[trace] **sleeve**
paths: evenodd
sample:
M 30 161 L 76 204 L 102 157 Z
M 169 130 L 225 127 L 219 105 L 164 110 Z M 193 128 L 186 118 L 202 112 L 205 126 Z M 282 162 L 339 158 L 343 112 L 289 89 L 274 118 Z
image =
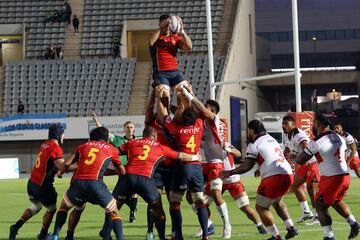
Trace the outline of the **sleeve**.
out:
M 163 153 L 167 158 L 174 159 L 178 159 L 180 153 L 175 151 L 168 147 L 163 145 L 160 145 L 160 147 Z
M 182 40 L 184 39 L 182 37 L 177 35 L 175 38 L 176 42 L 176 47 L 179 48 Z
M 122 164 L 120 159 L 119 158 L 118 152 L 116 148 L 113 148 L 112 151 L 112 163 L 115 165 L 120 165 Z
M 298 145 L 300 145 L 301 142 L 305 140 L 306 140 L 308 143 L 310 139 L 308 137 L 305 132 L 298 132 L 294 137 L 294 138 Z
M 304 150 L 304 151 L 306 154 L 311 156 L 316 154 L 319 150 L 319 146 L 317 142 L 313 140 L 311 140 L 308 145 Z
M 60 159 L 63 159 L 63 152 L 61 148 L 59 147 L 61 146 L 59 146 L 55 147 L 52 151 L 51 154 L 50 158 L 51 157 L 53 161 Z
M 284 147 L 286 147 L 290 149 L 290 142 L 288 138 L 288 135 L 286 134 L 285 133 L 283 137 L 284 141 Z
M 127 142 L 118 147 L 119 152 L 121 152 L 118 154 L 122 155 L 126 155 L 128 150 L 128 146 L 129 142 Z
M 355 141 L 352 135 L 348 134 L 347 135 L 345 139 L 347 145 L 351 145 L 351 144 L 355 143 Z
M 258 155 L 258 150 L 254 144 L 253 143 L 249 143 L 251 144 L 248 144 L 246 151 L 246 158 L 252 159 L 256 160 Z
M 171 132 L 169 133 L 175 134 L 176 130 L 176 125 L 174 120 L 172 120 L 168 115 L 165 119 L 164 123 L 164 127 L 168 129 Z

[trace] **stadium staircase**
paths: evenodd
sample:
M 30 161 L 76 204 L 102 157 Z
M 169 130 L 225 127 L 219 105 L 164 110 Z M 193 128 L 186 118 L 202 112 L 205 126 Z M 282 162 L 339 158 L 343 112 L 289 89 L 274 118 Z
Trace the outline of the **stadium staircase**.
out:
M 145 114 L 146 106 L 148 98 L 152 68 L 151 62 L 137 62 L 136 66 L 135 71 L 132 89 L 130 97 L 130 99 L 128 111 L 128 115 L 141 115 Z
M 229 45 L 228 45 L 231 39 L 233 31 L 237 8 L 237 4 L 239 4 L 239 0 L 225 0 L 224 3 L 224 8 L 220 25 L 218 36 L 218 38 L 216 42 L 215 50 L 215 54 L 219 56 L 226 56 L 228 49 Z
M 5 68 L 4 66 L 0 66 L 0 116 L 3 116 L 4 112 L 3 113 L 4 105 L 4 97 L 5 91 L 4 93 L 5 85 Z
M 70 0 L 69 2 L 72 8 L 72 15 L 76 14 L 76 15 L 79 19 L 80 23 L 79 28 L 79 34 L 76 35 L 73 28 L 72 23 L 67 26 L 65 34 L 64 53 L 64 58 L 80 58 L 80 54 L 82 39 L 83 26 L 84 4 L 85 4 L 84 0 Z

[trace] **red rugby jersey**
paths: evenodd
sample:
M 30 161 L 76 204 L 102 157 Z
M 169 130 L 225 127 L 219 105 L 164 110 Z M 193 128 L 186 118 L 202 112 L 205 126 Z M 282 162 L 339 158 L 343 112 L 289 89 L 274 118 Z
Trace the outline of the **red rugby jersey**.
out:
M 120 150 L 123 154 L 128 153 L 128 163 L 125 167 L 126 169 L 126 173 L 152 177 L 153 172 L 157 165 L 163 158 L 163 156 L 167 157 L 171 159 L 177 159 L 179 153 L 166 146 L 162 145 L 157 141 L 149 138 L 143 138 L 139 139 L 132 140 L 126 143 L 119 147 Z
M 177 35 L 172 35 L 166 36 L 160 35 L 156 42 L 150 48 L 151 55 L 153 63 L 153 68 L 156 70 L 177 70 L 178 68 L 178 64 L 176 56 L 177 54 L 177 49 L 179 48 L 182 37 L 181 37 Z
M 203 119 L 198 117 L 193 125 L 187 126 L 182 126 L 178 124 L 174 119 L 173 121 L 170 117 L 166 117 L 164 126 L 176 137 L 178 145 L 178 151 L 194 155 L 200 155 L 200 146 L 202 138 L 204 123 Z M 192 162 L 184 162 L 184 164 L 201 164 L 201 161 L 194 161 Z
M 53 161 L 63 158 L 63 152 L 60 146 L 53 140 L 45 140 L 40 147 L 39 153 L 36 160 L 35 164 L 32 170 L 30 178 L 32 182 L 40 186 L 47 183 L 51 183 L 54 181 L 54 177 L 57 169 Z
M 169 142 L 163 127 L 157 122 L 156 123 L 155 119 L 149 123 L 148 124 L 148 125 L 153 127 L 156 129 L 157 133 L 157 140 L 160 144 L 168 147 L 173 149 L 173 147 L 171 143 Z M 167 167 L 168 167 L 174 164 L 174 160 L 167 157 L 165 157 L 163 161 L 161 161 L 160 165 Z
M 101 141 L 90 141 L 80 145 L 76 149 L 76 156 L 75 161 L 78 161 L 78 166 L 77 170 L 74 175 L 74 179 L 87 180 L 93 180 L 102 179 L 105 171 L 112 160 L 114 165 L 120 165 L 121 163 L 119 158 L 117 149 L 109 143 Z

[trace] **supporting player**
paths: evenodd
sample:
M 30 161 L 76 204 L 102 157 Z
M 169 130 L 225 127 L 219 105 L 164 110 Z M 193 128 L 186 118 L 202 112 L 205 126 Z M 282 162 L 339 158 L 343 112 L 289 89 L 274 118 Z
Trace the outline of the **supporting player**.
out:
M 330 120 L 326 117 L 322 115 L 318 115 L 314 121 L 314 127 L 317 133 L 317 137 L 309 142 L 303 153 L 302 153 L 294 160 L 300 164 L 304 164 L 314 156 L 315 156 L 319 164 L 319 170 L 321 177 L 316 194 L 315 195 L 316 207 L 324 235 L 324 240 L 331 240 L 335 239 L 332 229 L 332 219 L 328 210 L 331 205 L 340 215 L 346 219 L 350 226 L 351 230 L 348 239 L 354 239 L 358 235 L 360 227 L 355 218 L 352 214 L 350 208 L 342 201 L 349 187 L 350 179 L 347 168 L 345 152 L 347 148 L 345 140 L 339 135 L 334 132 L 330 131 Z
M 207 226 L 208 220 L 208 216 L 204 200 L 203 192 L 204 188 L 204 181 L 202 173 L 202 168 L 199 156 L 200 156 L 200 146 L 204 124 L 203 120 L 197 116 L 196 112 L 190 107 L 186 107 L 182 114 L 179 115 L 179 119 L 170 119 L 167 108 L 159 98 L 158 103 L 159 110 L 158 112 L 164 121 L 164 127 L 168 129 L 176 138 L 178 146 L 178 150 L 191 154 L 198 157 L 198 161 L 187 163 L 183 163 L 182 168 L 182 172 L 186 179 L 188 189 L 191 193 L 192 199 L 196 206 L 197 210 L 198 219 L 203 231 L 202 239 L 208 239 L 208 231 Z M 170 203 L 171 213 L 174 219 L 176 234 L 175 239 L 183 239 L 182 232 L 182 218 L 180 209 L 180 205 L 184 192 L 182 191 L 170 191 Z M 186 95 L 187 101 L 191 102 L 194 97 L 190 94 L 192 96 Z M 188 106 L 190 104 L 183 104 L 184 106 Z
M 109 135 L 108 129 L 101 127 L 93 129 L 90 133 L 90 141 L 80 145 L 76 148 L 75 154 L 72 154 L 67 161 L 67 163 L 78 162 L 78 167 L 74 176 L 74 180 L 70 187 L 64 195 L 61 205 L 57 213 L 53 234 L 51 239 L 55 240 L 59 239 L 59 233 L 66 220 L 68 211 L 73 207 L 74 207 L 80 211 L 84 209 L 86 202 L 99 205 L 107 211 L 111 216 L 112 227 L 115 233 L 117 240 L 123 239 L 122 232 L 122 222 L 117 208 L 116 201 L 102 179 L 105 171 L 110 163 L 111 161 L 119 174 L 125 174 L 125 170 L 119 158 L 117 149 L 108 143 Z
M 293 179 L 291 167 L 289 163 L 286 160 L 277 141 L 268 134 L 267 134 L 263 124 L 257 120 L 253 120 L 249 122 L 247 131 L 249 143 L 246 152 L 246 160 L 238 167 L 232 170 L 222 172 L 220 177 L 225 178 L 235 174 L 242 174 L 251 170 L 256 162 L 259 166 L 262 180 L 257 190 L 256 203 L 256 208 L 262 221 L 267 228 L 267 231 L 273 236 L 269 239 L 282 239 L 279 232 L 276 227 L 274 218 L 269 209 L 272 205 L 276 211 L 278 216 L 283 220 L 286 226 L 287 232 L 285 239 L 289 239 L 294 237 L 298 234 L 288 213 L 286 205 L 282 200 L 292 185 Z
M 344 131 L 343 128 L 342 124 L 339 122 L 334 124 L 334 131 L 345 139 L 347 145 L 346 158 L 347 163 L 350 169 L 354 171 L 358 178 L 360 178 L 360 159 L 357 150 L 357 148 L 355 140 L 352 135 L 347 132 Z
M 174 88 L 181 83 L 185 83 L 185 78 L 182 73 L 178 68 L 178 64 L 176 56 L 178 49 L 185 50 L 192 50 L 192 42 L 190 38 L 186 33 L 182 24 L 182 29 L 179 33 L 175 35 L 170 32 L 169 27 L 170 15 L 166 14 L 162 14 L 159 19 L 159 29 L 155 31 L 153 35 L 149 38 L 150 51 L 152 59 L 153 65 L 153 78 L 156 83 L 165 88 L 165 90 L 161 98 L 162 101 L 164 101 L 164 105 L 169 109 L 170 105 L 170 88 Z
M 109 143 L 116 147 L 118 147 L 132 139 L 140 138 L 142 136 L 135 136 L 135 129 L 134 124 L 130 121 L 126 121 L 123 126 L 125 135 L 126 136 L 120 136 L 109 133 Z M 136 194 L 132 196 L 126 201 L 126 203 L 130 209 L 129 222 L 131 223 L 135 222 L 136 217 L 137 203 L 138 199 Z M 94 121 L 96 125 L 96 127 L 98 127 L 102 126 L 100 122 L 98 121 L 95 110 L 94 112 L 93 110 L 92 116 Z M 120 160 L 125 167 L 127 163 L 127 157 L 126 155 L 124 156 L 120 156 Z M 101 237 L 101 232 L 100 235 Z
M 152 178 L 153 172 L 156 167 L 164 158 L 163 156 L 173 159 L 184 161 L 193 161 L 193 155 L 188 154 L 181 152 L 177 152 L 161 144 L 157 140 L 157 133 L 155 128 L 151 127 L 146 127 L 143 132 L 143 138 L 129 141 L 118 148 L 122 154 L 128 154 L 128 164 L 126 167 L 126 175 L 121 178 L 117 185 L 113 194 L 118 201 L 119 209 L 123 205 L 124 201 L 132 194 L 137 193 L 150 205 L 154 213 L 155 223 L 160 240 L 165 240 L 165 215 L 161 201 L 161 196 L 157 190 L 154 178 Z M 104 229 L 104 240 L 107 233 Z
M 30 201 L 32 205 L 31 207 L 26 209 L 19 220 L 13 225 L 10 228 L 9 240 L 15 240 L 19 229 L 21 228 L 24 223 L 39 212 L 43 206 L 47 209 L 43 217 L 42 227 L 40 233 L 36 238 L 40 240 L 46 240 L 48 236 L 48 229 L 56 210 L 57 193 L 53 185 L 55 175 L 58 170 L 63 168 L 64 166 L 63 152 L 60 146 L 63 142 L 64 138 L 64 128 L 59 124 L 54 124 L 49 127 L 48 140 L 42 143 L 34 166 L 32 170 L 30 178 L 27 185 L 27 190 Z
M 320 176 L 318 172 L 318 168 L 315 157 L 314 157 L 304 165 L 297 165 L 294 176 L 294 182 L 292 188 L 300 205 L 302 211 L 302 215 L 297 222 L 298 223 L 303 222 L 309 219 L 312 219 L 311 223 L 314 225 L 319 225 L 315 208 L 314 197 L 314 192 L 320 179 Z M 304 131 L 300 129 L 295 127 L 295 121 L 293 117 L 288 115 L 283 118 L 282 123 L 282 127 L 285 134 L 285 146 L 284 155 L 288 161 L 292 162 L 307 146 L 310 140 Z M 309 208 L 304 189 L 302 187 L 305 182 L 306 184 L 307 191 L 310 197 L 313 208 L 313 213 Z

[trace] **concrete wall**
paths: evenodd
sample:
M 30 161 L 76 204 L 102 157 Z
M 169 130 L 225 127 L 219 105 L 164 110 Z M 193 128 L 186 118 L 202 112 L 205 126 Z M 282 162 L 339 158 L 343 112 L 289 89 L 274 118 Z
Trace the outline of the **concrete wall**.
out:
M 255 26 L 254 5 L 253 1 L 243 0 L 239 2 L 237 12 L 237 17 L 234 24 L 233 37 L 232 36 L 233 41 L 228 52 L 228 59 L 224 71 L 224 81 L 237 80 L 242 78 L 256 76 L 256 59 Z M 247 100 L 248 112 L 248 120 L 252 119 L 257 111 L 258 106 L 257 99 L 257 86 L 252 84 L 248 84 L 234 84 L 222 86 L 219 90 L 219 101 L 221 108 L 221 116 L 230 119 L 230 97 L 235 96 Z M 251 35 L 253 49 L 250 52 L 250 33 Z M 250 32 L 249 21 L 249 15 L 251 15 L 251 25 L 252 32 Z

